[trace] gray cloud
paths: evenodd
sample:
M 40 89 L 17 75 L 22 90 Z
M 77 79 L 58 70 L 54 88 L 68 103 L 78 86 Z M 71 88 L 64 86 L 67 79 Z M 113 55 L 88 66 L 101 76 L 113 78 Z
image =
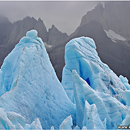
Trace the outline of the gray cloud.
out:
M 64 2 L 62 1 L 57 2 L 45 1 L 38 1 L 40 2 L 32 1 L 34 2 L 26 1 L 21 2 L 19 1 L 12 2 L 6 1 L 4 2 L 0 1 L 0 14 L 1 14 L 8 17 L 11 22 L 13 22 L 22 19 L 27 16 L 29 16 L 33 17 L 37 19 L 40 17 L 44 22 L 45 26 L 48 28 L 50 28 L 53 23 L 59 30 L 63 32 L 67 32 L 69 34 L 73 32 L 77 28 L 80 23 L 82 16 L 86 14 L 87 12 L 87 11 L 91 10 L 96 6 L 98 2 L 87 2 L 83 1 L 81 2 L 75 1 L 77 2 L 71 1 L 73 2 L 69 1 Z

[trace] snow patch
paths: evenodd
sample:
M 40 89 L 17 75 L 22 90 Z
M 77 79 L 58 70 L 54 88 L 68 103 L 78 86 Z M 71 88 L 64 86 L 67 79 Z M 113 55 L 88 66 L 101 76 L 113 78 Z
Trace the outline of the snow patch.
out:
M 53 46 L 54 45 L 50 45 L 45 42 L 44 43 L 45 47 L 48 48 L 52 48 Z
M 107 31 L 108 30 L 104 30 L 109 38 L 112 38 L 110 39 L 114 42 L 118 42 L 116 40 L 122 41 L 126 41 L 126 39 L 122 36 L 118 34 L 111 30 Z

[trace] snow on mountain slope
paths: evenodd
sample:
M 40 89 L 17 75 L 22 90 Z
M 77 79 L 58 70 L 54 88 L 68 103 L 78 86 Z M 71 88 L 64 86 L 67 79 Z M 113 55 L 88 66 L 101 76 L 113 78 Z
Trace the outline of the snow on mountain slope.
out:
M 27 123 L 32 123 L 33 119 L 39 118 L 40 121 L 43 128 L 47 128 L 45 129 L 51 128 L 52 124 L 55 128 L 58 128 L 63 120 L 68 116 L 70 116 L 71 115 L 74 119 L 75 111 L 74 106 L 69 99 L 66 94 L 56 75 L 49 58 L 43 43 L 41 39 L 37 37 L 37 31 L 33 30 L 28 32 L 27 32 L 25 37 L 22 38 L 9 55 L 5 59 L 0 71 L 0 107 L 4 108 L 5 112 L 10 111 L 12 111 L 18 113 L 24 117 L 27 121 Z
M 118 34 L 111 30 L 107 31 L 108 30 L 104 30 L 109 38 L 114 42 L 116 42 L 116 40 L 122 41 L 126 41 L 126 39 L 122 36 Z

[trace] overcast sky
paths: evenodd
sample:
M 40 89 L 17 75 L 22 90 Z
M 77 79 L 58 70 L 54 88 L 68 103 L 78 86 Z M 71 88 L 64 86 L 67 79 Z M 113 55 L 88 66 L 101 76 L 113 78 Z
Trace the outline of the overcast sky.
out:
M 60 31 L 65 32 L 69 34 L 75 31 L 75 30 L 79 25 L 81 21 L 82 16 L 83 16 L 88 12 L 86 11 L 92 10 L 96 6 L 98 2 L 84 2 L 86 1 L 79 2 L 75 1 L 77 2 L 71 1 L 73 2 L 68 1 L 64 2 L 62 1 L 56 2 L 44 1 L 38 2 L 34 1 L 32 2 L 28 1 L 18 2 L 19 1 L 11 2 L 6 1 L 4 2 L 0 1 L 0 14 L 1 14 L 8 17 L 11 22 L 12 22 L 23 19 L 24 17 L 29 16 L 33 17 L 37 19 L 40 17 L 43 21 L 48 30 L 48 28 L 49 28 L 54 24 Z

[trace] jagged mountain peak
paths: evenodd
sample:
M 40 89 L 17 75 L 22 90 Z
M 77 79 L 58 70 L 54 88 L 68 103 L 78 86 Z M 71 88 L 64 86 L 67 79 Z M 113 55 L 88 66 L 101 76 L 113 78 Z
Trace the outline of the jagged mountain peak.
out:
M 35 18 L 30 16 L 26 16 L 26 17 L 22 19 L 24 20 L 29 19 L 33 19 L 37 20 Z
M 40 23 L 44 24 L 44 21 L 40 18 L 38 18 L 37 22 Z
M 36 21 L 34 22 L 38 21 L 33 17 L 27 16 L 21 21 L 25 21 L 23 22 L 28 21 Z
M 61 44 L 68 38 L 68 35 L 65 33 L 63 33 L 56 28 L 55 25 L 51 25 L 53 26 L 50 28 L 49 27 L 48 34 L 48 44 L 52 45 Z
M 104 8 L 102 3 L 98 3 L 96 7 L 94 8 L 97 10 L 103 10 Z
M 8 18 L 2 15 L 0 15 L 0 24 L 7 23 L 11 23 Z
M 96 8 L 92 10 L 87 12 L 87 14 L 83 16 L 82 21 L 81 19 L 80 27 L 92 21 L 96 21 L 101 23 L 102 21 L 103 14 L 104 10 L 103 4 L 101 3 L 100 3 L 95 7 Z
M 97 22 L 101 23 L 103 26 L 104 30 L 111 30 L 127 39 L 128 41 L 130 38 L 130 28 L 129 24 L 130 26 L 129 20 L 130 22 L 130 17 L 128 17 L 130 12 L 129 8 L 130 6 L 130 2 L 123 2 L 117 1 L 119 2 L 109 1 L 110 2 L 105 2 L 104 5 L 104 7 L 102 3 L 100 3 L 92 10 L 86 13 L 88 14 L 84 15 L 81 21 L 80 26 L 81 27 L 86 24 L 89 23 L 94 20 Z
M 38 21 L 42 21 L 43 22 L 41 18 L 39 18 Z
M 51 29 L 50 27 L 48 32 L 56 31 L 60 33 L 64 34 L 68 36 L 67 33 L 64 33 L 60 31 L 59 30 L 54 24 L 51 26 Z
M 56 25 L 52 25 L 51 28 L 49 28 L 48 32 L 56 31 L 61 32 L 54 26 Z
M 52 25 L 51 29 L 52 28 L 56 28 L 55 25 Z

